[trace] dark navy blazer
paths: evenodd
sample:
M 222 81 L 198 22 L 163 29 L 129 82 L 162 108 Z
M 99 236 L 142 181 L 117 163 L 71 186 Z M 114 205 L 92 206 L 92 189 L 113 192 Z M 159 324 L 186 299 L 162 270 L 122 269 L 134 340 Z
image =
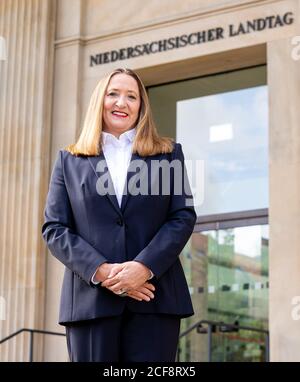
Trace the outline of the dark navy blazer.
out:
M 45 221 L 42 228 L 43 237 L 53 255 L 65 265 L 65 271 L 61 296 L 59 323 L 65 325 L 71 322 L 118 315 L 122 314 L 125 307 L 134 312 L 145 313 L 164 313 L 186 317 L 194 314 L 188 288 L 179 257 L 194 228 L 196 216 L 193 206 L 186 206 L 186 199 L 193 201 L 190 190 L 176 196 L 174 192 L 174 170 L 169 177 L 171 194 L 165 196 L 160 188 L 158 195 L 132 194 L 124 192 L 120 209 L 115 195 L 99 195 L 96 186 L 100 176 L 107 175 L 112 186 L 111 178 L 107 166 L 99 173 L 97 165 L 99 161 L 106 164 L 104 155 L 86 157 L 82 156 L 75 156 L 61 149 L 52 173 L 45 211 Z M 127 297 L 120 297 L 103 287 L 91 284 L 91 279 L 98 266 L 105 262 L 120 263 L 132 260 L 136 260 L 146 265 L 156 275 L 151 281 L 156 287 L 155 298 L 149 302 L 140 302 Z M 160 161 L 177 159 L 184 164 L 184 158 L 180 144 L 176 143 L 172 153 L 143 157 L 133 153 L 127 175 L 126 185 L 130 185 L 130 178 L 138 173 L 132 170 L 132 165 L 137 158 L 145 166 L 139 170 L 150 178 L 149 186 L 167 176 L 161 171 L 151 173 L 150 166 L 152 160 Z M 183 165 L 183 181 L 187 181 L 186 171 Z

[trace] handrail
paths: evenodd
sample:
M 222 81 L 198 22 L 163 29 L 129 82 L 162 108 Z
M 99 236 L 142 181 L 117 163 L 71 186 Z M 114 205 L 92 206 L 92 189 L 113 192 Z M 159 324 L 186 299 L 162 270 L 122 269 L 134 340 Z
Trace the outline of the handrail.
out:
M 269 362 L 269 331 L 264 329 L 255 328 L 255 327 L 239 325 L 237 321 L 233 324 L 229 324 L 222 321 L 200 320 L 189 328 L 180 334 L 179 339 L 185 336 L 191 332 L 196 329 L 199 334 L 208 334 L 208 362 L 212 362 L 212 333 L 216 332 L 218 328 L 221 333 L 237 332 L 240 330 L 244 330 L 256 332 L 261 333 L 265 335 L 265 362 Z M 177 356 L 177 360 L 179 360 L 180 352 L 178 350 Z M 207 325 L 207 328 L 204 328 L 203 325 Z
M 67 336 L 63 333 L 55 332 L 37 329 L 22 328 L 13 333 L 6 337 L 1 340 L 0 341 L 0 345 L 14 337 L 23 332 L 28 332 L 30 333 L 29 352 L 29 362 L 33 362 L 33 346 L 34 342 L 33 341 L 34 337 L 34 333 L 46 334 L 50 335 Z
M 201 326 L 202 320 L 198 321 L 198 322 L 194 324 L 186 330 L 184 332 L 180 333 L 179 338 L 181 338 L 185 336 L 195 329 Z
M 240 330 L 246 330 L 265 334 L 265 345 L 266 349 L 265 353 L 265 361 L 269 363 L 269 331 L 264 329 L 255 328 L 255 327 L 239 325 L 237 321 L 233 324 L 229 324 L 222 321 L 200 320 L 182 333 L 180 333 L 179 338 L 182 338 L 197 328 L 197 332 L 203 334 L 208 334 L 208 361 L 211 362 L 212 360 L 212 333 L 216 332 L 216 329 L 219 328 L 219 331 L 223 333 L 233 332 L 237 332 Z M 22 328 L 13 333 L 6 337 L 0 340 L 0 345 L 14 337 L 23 332 L 30 332 L 30 339 L 29 362 L 33 362 L 33 337 L 34 333 L 46 334 L 50 335 L 67 336 L 63 333 L 55 332 L 37 329 Z M 202 327 L 203 323 L 207 325 L 207 329 Z M 179 357 L 180 353 L 178 350 L 177 357 Z

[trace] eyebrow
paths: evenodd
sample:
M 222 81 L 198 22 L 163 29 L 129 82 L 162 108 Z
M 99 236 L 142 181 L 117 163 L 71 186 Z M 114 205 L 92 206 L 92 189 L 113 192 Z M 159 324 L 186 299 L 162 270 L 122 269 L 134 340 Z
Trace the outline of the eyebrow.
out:
M 108 89 L 108 91 L 119 91 L 119 89 L 115 88 L 111 88 L 113 89 Z M 129 90 L 126 92 L 131 93 L 133 93 L 137 95 L 137 93 L 133 90 Z

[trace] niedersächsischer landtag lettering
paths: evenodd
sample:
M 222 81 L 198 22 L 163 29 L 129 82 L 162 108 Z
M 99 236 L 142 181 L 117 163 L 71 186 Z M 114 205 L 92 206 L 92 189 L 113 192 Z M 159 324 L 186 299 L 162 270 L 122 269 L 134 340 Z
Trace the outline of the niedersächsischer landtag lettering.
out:
M 147 42 L 133 46 L 117 49 L 92 55 L 90 55 L 90 66 L 101 65 L 117 61 L 130 59 L 142 56 L 164 52 L 175 49 L 183 48 L 187 46 L 200 45 L 214 41 L 221 40 L 227 37 L 231 38 L 248 34 L 287 26 L 293 24 L 294 20 L 294 16 L 293 12 L 287 12 L 281 15 L 277 14 L 271 15 L 241 22 L 240 23 L 230 24 L 225 28 L 220 26 L 202 30 L 158 40 Z
M 292 12 L 288 12 L 283 15 L 276 15 L 268 16 L 264 18 L 258 18 L 251 21 L 242 22 L 237 25 L 231 24 L 229 26 L 229 37 L 234 37 L 243 34 L 248 34 L 254 32 L 258 32 L 262 31 L 266 29 L 272 29 L 292 24 L 294 20 Z

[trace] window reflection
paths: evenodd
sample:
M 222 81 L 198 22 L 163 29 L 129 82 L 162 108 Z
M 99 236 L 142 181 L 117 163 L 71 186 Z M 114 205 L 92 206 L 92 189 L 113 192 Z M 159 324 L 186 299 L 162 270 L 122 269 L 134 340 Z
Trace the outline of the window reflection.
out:
M 191 238 L 183 253 L 182 260 L 185 271 L 187 275 L 195 311 L 195 317 L 184 320 L 182 331 L 200 319 L 205 319 L 233 323 L 237 321 L 241 325 L 264 329 L 268 329 L 268 226 L 263 225 L 194 233 Z M 251 332 L 241 331 L 237 333 L 214 333 L 213 338 L 213 361 L 263 361 L 265 354 L 264 335 Z M 207 361 L 207 335 L 193 333 L 181 341 L 181 360 Z
M 177 140 L 182 143 L 186 159 L 195 160 L 204 160 L 204 199 L 201 205 L 196 205 L 197 215 L 206 215 L 265 208 L 268 206 L 268 131 L 267 86 L 258 86 L 256 87 L 178 101 L 176 105 L 176 132 Z M 189 175 L 194 193 L 203 191 L 193 178 L 191 169 Z

